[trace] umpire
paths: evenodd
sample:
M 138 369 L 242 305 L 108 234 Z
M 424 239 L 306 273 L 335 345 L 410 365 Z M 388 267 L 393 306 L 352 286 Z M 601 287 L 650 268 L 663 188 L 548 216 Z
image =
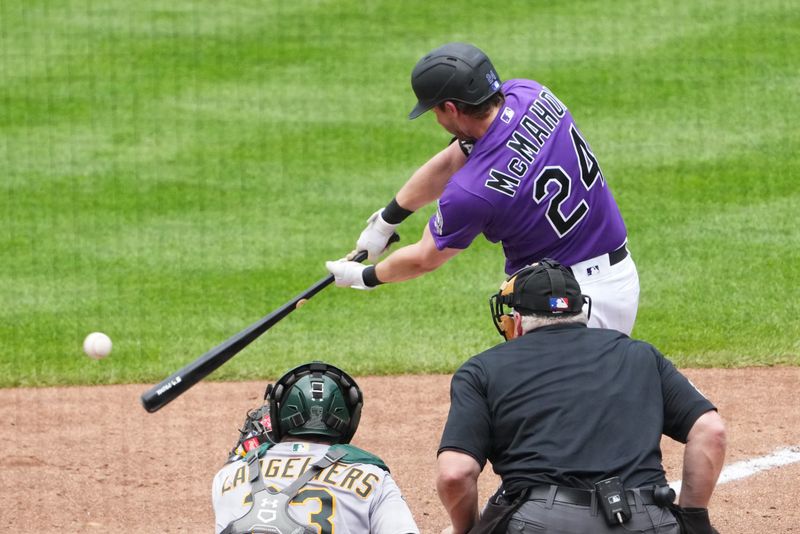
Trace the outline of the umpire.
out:
M 452 377 L 451 405 L 438 453 L 437 491 L 451 519 L 453 533 L 618 533 L 683 534 L 712 533 L 707 507 L 724 461 L 726 436 L 723 422 L 713 405 L 654 347 L 613 330 L 586 327 L 592 301 L 583 295 L 572 271 L 549 259 L 514 273 L 491 300 L 495 326 L 508 341 L 468 360 Z M 675 493 L 669 488 L 661 461 L 660 439 L 663 434 L 684 444 L 682 487 L 678 505 L 673 504 Z M 488 459 L 503 483 L 479 517 L 477 480 Z

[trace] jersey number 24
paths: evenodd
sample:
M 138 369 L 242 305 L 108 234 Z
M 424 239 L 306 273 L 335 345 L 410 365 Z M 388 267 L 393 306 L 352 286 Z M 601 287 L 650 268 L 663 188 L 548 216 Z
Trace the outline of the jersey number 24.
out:
M 549 166 L 544 168 L 534 180 L 533 199 L 537 204 L 541 204 L 547 196 L 550 183 L 556 184 L 556 192 L 549 201 L 546 213 L 547 219 L 560 238 L 566 235 L 584 218 L 590 209 L 585 200 L 581 200 L 579 204 L 568 214 L 563 214 L 561 208 L 572 192 L 573 181 L 561 166 Z M 604 178 L 596 158 L 574 125 L 570 125 L 570 132 L 574 148 L 580 169 L 580 182 L 587 191 L 591 189 L 599 178 L 601 184 L 604 184 Z

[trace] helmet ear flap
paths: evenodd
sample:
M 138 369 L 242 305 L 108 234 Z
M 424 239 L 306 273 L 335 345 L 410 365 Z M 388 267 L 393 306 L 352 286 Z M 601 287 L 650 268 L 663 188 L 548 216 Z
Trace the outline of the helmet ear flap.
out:
M 336 375 L 336 380 L 342 393 L 345 398 L 350 414 L 350 420 L 346 430 L 340 438 L 339 443 L 349 443 L 352 439 L 359 425 L 363 401 L 363 393 L 355 384 L 351 377 L 343 371 L 340 370 Z
M 355 387 L 348 387 L 348 401 L 351 406 L 354 406 L 361 403 L 361 392 Z
M 286 389 L 289 384 L 282 382 L 287 379 L 294 381 L 295 376 L 293 373 L 280 378 L 276 384 L 267 386 L 266 395 L 268 399 L 268 405 L 270 420 L 270 429 L 268 429 L 268 436 L 274 443 L 278 443 L 283 437 L 283 432 L 281 427 L 280 414 L 280 408 L 279 404 Z
M 362 402 L 358 399 L 356 403 L 351 405 L 352 407 L 350 417 L 350 421 L 347 430 L 343 435 L 340 442 L 345 444 L 351 441 L 359 425 L 362 407 Z M 356 387 L 351 387 L 350 398 L 353 398 L 352 394 L 355 389 L 355 398 L 360 399 L 360 392 Z
M 268 401 L 268 408 L 270 420 L 270 427 L 267 433 L 271 441 L 275 443 L 279 442 L 281 438 L 280 427 L 280 420 L 278 406 L 276 399 L 276 390 L 278 389 L 270 384 L 267 389 Z

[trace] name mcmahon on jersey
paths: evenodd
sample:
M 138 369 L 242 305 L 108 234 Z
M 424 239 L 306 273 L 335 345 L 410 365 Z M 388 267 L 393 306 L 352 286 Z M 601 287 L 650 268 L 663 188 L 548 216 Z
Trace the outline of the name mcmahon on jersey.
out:
M 509 174 L 493 168 L 489 172 L 490 178 L 485 182 L 485 186 L 506 195 L 513 197 L 522 178 L 528 171 L 542 147 L 555 129 L 566 112 L 566 106 L 551 93 L 547 89 L 543 89 L 522 117 L 519 124 L 506 143 L 506 147 L 512 150 L 516 155 L 511 157 L 506 167 Z M 514 111 L 506 106 L 499 116 L 501 121 L 508 123 L 513 119 Z

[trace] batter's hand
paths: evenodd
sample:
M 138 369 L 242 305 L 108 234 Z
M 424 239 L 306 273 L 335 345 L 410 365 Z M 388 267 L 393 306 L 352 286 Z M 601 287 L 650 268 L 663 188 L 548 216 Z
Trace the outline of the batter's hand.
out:
M 389 241 L 398 225 L 387 223 L 381 216 L 382 208 L 371 215 L 367 222 L 367 226 L 362 232 L 357 242 L 356 250 L 366 250 L 368 253 L 368 260 L 374 262 L 380 257 L 387 248 Z
M 349 287 L 362 290 L 371 290 L 375 287 L 369 287 L 364 284 L 363 277 L 363 271 L 368 266 L 352 261 L 344 259 L 334 261 L 327 261 L 325 265 L 329 272 L 334 275 L 335 284 L 340 287 Z

